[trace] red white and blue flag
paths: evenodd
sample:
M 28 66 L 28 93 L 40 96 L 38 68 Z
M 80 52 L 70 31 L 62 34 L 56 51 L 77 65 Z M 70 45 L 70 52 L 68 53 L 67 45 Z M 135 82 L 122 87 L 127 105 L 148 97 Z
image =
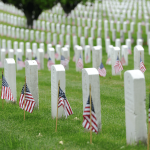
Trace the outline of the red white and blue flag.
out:
M 59 55 L 56 51 L 55 53 L 55 57 L 56 59 L 60 56 Z
M 143 62 L 142 63 L 141 55 L 140 57 L 140 70 L 144 73 L 146 70 L 146 68 Z
M 22 61 L 19 57 L 17 62 L 20 67 L 25 67 L 25 65 L 23 61 Z
M 65 94 L 59 86 L 59 95 L 58 108 L 61 106 L 63 106 L 66 117 L 67 119 L 68 116 L 73 114 L 73 112 L 69 103 L 65 95 Z
M 118 55 L 117 58 L 115 65 L 114 64 L 115 73 L 117 73 L 123 70 L 123 67 L 120 61 Z
M 107 61 L 106 60 L 106 64 L 109 64 L 111 60 L 111 58 L 109 54 Z
M 102 61 L 98 69 L 99 75 L 105 77 L 106 75 L 106 69 L 105 69 L 103 64 Z
M 90 130 L 90 97 L 89 95 L 88 100 L 85 107 L 83 114 L 83 124 L 82 122 L 83 127 Z M 91 117 L 92 131 L 98 133 L 98 129 L 97 120 L 95 112 L 93 103 L 92 98 L 91 96 Z
M 89 57 L 87 52 L 86 55 L 86 61 L 88 61 Z
M 128 54 L 132 54 L 131 49 L 131 47 L 128 47 Z
M 24 101 L 25 103 L 25 111 L 32 113 L 33 111 L 33 109 L 35 105 L 35 101 L 26 83 L 26 92 L 25 89 L 25 85 L 23 86 L 20 97 L 19 104 L 20 108 L 24 110 Z M 25 96 L 24 98 L 24 94 L 25 92 Z M 24 100 L 25 97 L 25 102 Z
M 81 56 L 81 53 L 80 56 L 76 65 L 78 67 L 76 68 L 83 69 L 83 64 Z
M 54 65 L 54 64 L 50 57 L 49 58 L 47 64 L 48 69 L 51 70 L 51 66 Z
M 68 65 L 69 61 L 69 60 L 65 58 L 65 57 L 61 55 L 61 64 L 65 67 Z
M 123 54 L 121 60 L 122 65 L 126 64 L 126 62 Z
M 6 99 L 14 102 L 15 100 L 14 101 L 13 95 L 9 86 L 4 76 L 3 75 L 2 73 L 2 86 L 1 95 L 1 99 Z

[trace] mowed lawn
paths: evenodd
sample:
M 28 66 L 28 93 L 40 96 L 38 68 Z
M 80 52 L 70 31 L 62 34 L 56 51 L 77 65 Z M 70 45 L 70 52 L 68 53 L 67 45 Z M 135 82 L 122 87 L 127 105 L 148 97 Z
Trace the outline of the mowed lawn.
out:
M 66 70 L 66 91 L 65 89 L 66 96 L 72 108 L 74 114 L 68 117 L 67 119 L 63 118 L 58 120 L 58 127 L 57 132 L 55 132 L 56 120 L 51 118 L 51 72 L 47 68 L 47 59 L 44 59 L 45 65 L 43 70 L 39 70 L 38 73 L 39 99 L 39 110 L 34 110 L 32 114 L 26 112 L 26 117 L 24 122 L 24 111 L 19 108 L 19 99 L 24 82 L 25 76 L 25 69 L 16 71 L 17 85 L 17 104 L 8 103 L 4 102 L 4 109 L 2 109 L 2 99 L 0 105 L 0 150 L 7 150 L 11 149 L 18 150 L 38 150 L 61 149 L 67 150 L 82 149 L 90 149 L 97 150 L 95 149 L 106 150 L 117 150 L 121 149 L 134 150 L 146 150 L 146 146 L 140 142 L 136 145 L 130 146 L 126 144 L 125 110 L 124 89 L 124 73 L 125 71 L 134 69 L 134 56 L 133 50 L 136 43 L 136 32 L 133 33 L 134 42 L 132 46 L 132 55 L 129 55 L 129 65 L 124 67 L 124 69 L 121 74 L 122 74 L 122 78 L 119 76 L 112 76 L 111 71 L 111 66 L 106 64 L 107 56 L 105 48 L 104 31 L 104 26 L 103 24 L 102 33 L 102 51 L 103 56 L 102 61 L 107 71 L 106 77 L 100 77 L 100 94 L 101 106 L 102 126 L 102 130 L 96 135 L 94 132 L 92 135 L 92 140 L 93 144 L 89 145 L 90 139 L 90 133 L 85 131 L 82 125 L 83 120 L 82 79 L 82 72 L 76 72 L 75 64 L 72 60 L 74 53 L 72 45 L 70 49 L 71 57 L 69 64 L 69 70 Z M 144 61 L 146 68 L 145 76 L 146 86 L 146 111 L 148 115 L 148 102 L 150 79 L 150 57 L 148 54 L 148 46 L 144 44 Z M 84 64 L 84 68 L 92 68 L 92 62 L 88 64 Z M 147 38 L 145 32 L 145 27 L 141 27 L 143 28 L 143 37 L 146 42 Z M 1 36 L 0 39 L 11 39 L 13 44 L 14 39 L 6 37 Z M 120 34 L 121 33 L 117 32 L 117 38 L 120 38 Z M 125 39 L 129 38 L 128 37 L 128 33 L 125 33 Z M 58 143 L 63 140 L 63 145 Z M 94 39 L 94 45 L 96 45 L 96 39 Z M 115 43 L 111 41 L 111 44 L 115 46 Z M 60 61 L 56 61 L 56 64 L 60 64 Z M 80 43 L 80 39 L 78 36 L 78 43 Z M 88 40 L 86 38 L 86 45 L 88 44 Z M 135 24 L 135 31 L 137 31 L 137 28 Z M 3 72 L 1 67 L 0 72 Z M 15 40 L 19 42 L 22 40 Z M 128 23 L 128 29 L 130 27 Z M 148 122 L 148 116 L 146 121 Z M 124 42 L 122 45 L 126 44 Z M 79 119 L 74 119 L 76 117 Z M 25 60 L 25 57 L 22 58 Z M 90 30 L 89 35 L 90 37 Z M 111 38 L 111 31 L 110 36 Z M 71 42 L 72 44 L 72 37 Z M 46 50 L 46 43 L 45 48 Z

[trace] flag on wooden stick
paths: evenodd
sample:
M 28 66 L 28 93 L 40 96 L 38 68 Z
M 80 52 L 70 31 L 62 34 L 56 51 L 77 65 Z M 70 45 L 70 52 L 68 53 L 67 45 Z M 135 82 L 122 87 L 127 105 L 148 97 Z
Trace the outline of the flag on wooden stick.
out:
M 20 97 L 19 104 L 20 108 L 24 110 L 24 105 L 25 107 L 25 111 L 32 113 L 33 111 L 33 109 L 35 105 L 35 101 L 26 83 L 26 89 L 24 84 L 24 86 L 23 86 Z M 25 105 L 24 103 L 25 100 Z M 25 97 L 24 95 L 25 93 Z
M 58 108 L 61 106 L 63 106 L 66 117 L 67 119 L 68 116 L 73 114 L 73 112 L 69 103 L 65 95 L 65 94 L 59 86 L 59 95 Z
M 98 69 L 99 75 L 105 77 L 106 75 L 106 69 L 104 67 L 102 61 Z
M 90 97 L 89 95 L 88 100 L 85 107 L 83 114 L 83 124 L 82 122 L 83 127 L 90 130 Z M 92 96 L 91 99 L 91 117 L 92 127 L 92 131 L 98 133 L 98 129 L 97 120 L 94 108 L 93 101 L 92 100 Z
M 13 102 L 15 101 L 13 95 L 9 86 L 4 76 L 3 75 L 2 73 L 2 86 L 1 95 L 1 99 L 5 99 L 9 100 Z
M 51 70 L 51 66 L 54 65 L 54 64 L 50 57 L 49 58 L 47 64 L 48 69 Z
M 117 58 L 115 65 L 114 64 L 115 73 L 117 73 L 123 70 L 123 67 L 120 61 L 118 55 Z
M 142 63 L 141 55 L 140 57 L 140 70 L 144 73 L 146 70 L 146 68 L 143 62 Z

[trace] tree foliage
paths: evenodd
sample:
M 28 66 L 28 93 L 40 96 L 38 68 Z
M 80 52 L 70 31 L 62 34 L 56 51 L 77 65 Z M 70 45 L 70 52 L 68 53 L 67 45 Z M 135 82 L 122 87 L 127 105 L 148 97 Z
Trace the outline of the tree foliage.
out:
M 28 26 L 32 27 L 33 23 L 33 20 L 37 20 L 39 16 L 42 12 L 44 10 L 51 9 L 53 7 L 58 3 L 60 3 L 65 13 L 68 14 L 81 2 L 85 3 L 88 0 L 0 0 L 3 1 L 5 3 L 14 5 L 16 7 L 19 9 L 21 9 L 24 13 L 27 19 L 27 26 L 30 27 Z M 90 0 L 93 1 L 95 0 Z

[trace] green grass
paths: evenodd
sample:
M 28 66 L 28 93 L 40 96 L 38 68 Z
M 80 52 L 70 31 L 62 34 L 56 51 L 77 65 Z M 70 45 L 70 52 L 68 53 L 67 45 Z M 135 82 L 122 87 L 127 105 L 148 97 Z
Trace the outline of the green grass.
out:
M 56 134 L 55 130 L 56 120 L 51 118 L 51 72 L 47 68 L 47 59 L 44 60 L 45 64 L 45 69 L 38 72 L 39 100 L 39 110 L 34 110 L 32 114 L 26 112 L 26 118 L 24 122 L 24 114 L 23 110 L 19 108 L 19 99 L 22 87 L 24 83 L 25 73 L 25 69 L 20 71 L 16 71 L 17 85 L 17 104 L 8 103 L 4 102 L 4 109 L 2 109 L 2 101 L 0 104 L 0 150 L 7 150 L 11 149 L 18 150 L 38 150 L 61 149 L 67 150 L 74 149 L 84 149 L 116 150 L 120 149 L 133 150 L 146 150 L 146 146 L 140 142 L 138 145 L 134 145 L 130 146 L 126 144 L 125 110 L 124 89 L 124 79 L 123 75 L 126 70 L 134 69 L 133 53 L 133 49 L 136 44 L 136 42 L 132 45 L 132 55 L 129 55 L 129 65 L 124 67 L 124 69 L 122 72 L 122 79 L 120 79 L 120 76 L 111 76 L 111 66 L 105 64 L 107 59 L 107 55 L 105 49 L 105 43 L 104 38 L 102 39 L 103 53 L 103 63 L 107 71 L 106 78 L 100 77 L 100 93 L 101 105 L 102 127 L 102 131 L 96 135 L 97 134 L 92 134 L 93 140 L 92 138 L 93 144 L 91 145 L 89 144 L 90 138 L 90 133 L 85 131 L 82 125 L 83 117 L 82 82 L 82 72 L 75 72 L 75 64 L 72 60 L 74 54 L 72 45 L 70 49 L 71 51 L 71 59 L 69 65 L 69 70 L 66 70 L 66 95 L 74 113 L 74 114 L 68 117 L 68 119 L 63 118 L 58 120 L 58 130 Z M 148 114 L 148 97 L 150 74 L 150 63 L 148 52 L 148 45 L 143 45 L 144 49 L 145 65 L 147 69 L 145 73 L 146 87 L 146 110 Z M 84 64 L 84 68 L 88 68 L 92 67 L 92 62 L 88 64 Z M 147 38 L 145 33 L 145 29 L 143 27 L 144 37 L 145 42 Z M 10 39 L 13 41 L 15 40 L 7 37 L 0 37 L 2 39 Z M 120 33 L 117 31 L 117 37 L 120 38 Z M 136 41 L 136 32 L 135 32 L 133 36 Z M 125 33 L 125 40 L 129 36 Z M 63 141 L 63 145 L 59 144 L 59 141 Z M 104 35 L 104 30 L 102 30 L 102 38 Z M 60 61 L 56 61 L 56 65 L 60 63 Z M 115 45 L 115 43 L 111 41 L 112 45 Z M 78 43 L 80 43 L 79 36 L 78 38 Z M 77 116 L 78 120 L 73 119 Z M 96 43 L 96 38 L 93 43 L 97 44 Z M 137 31 L 136 25 L 134 30 Z M 38 136 L 40 132 L 42 136 Z M 124 45 L 125 43 L 121 44 Z M 129 24 L 128 27 L 129 30 Z M 46 43 L 45 46 L 46 49 Z

